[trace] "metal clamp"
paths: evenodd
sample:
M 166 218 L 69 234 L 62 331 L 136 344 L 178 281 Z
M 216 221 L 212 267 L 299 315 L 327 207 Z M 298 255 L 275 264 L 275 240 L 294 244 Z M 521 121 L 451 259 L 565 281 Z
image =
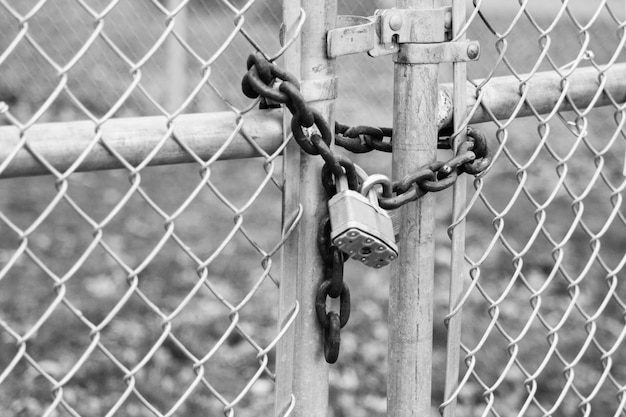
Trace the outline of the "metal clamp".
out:
M 379 26 L 379 16 L 364 17 L 360 16 L 343 15 L 337 17 L 337 28 L 329 31 L 327 35 L 327 54 L 329 58 L 335 58 L 339 56 L 362 53 L 367 53 L 371 56 L 378 56 L 392 54 L 397 52 L 399 48 L 397 44 L 384 45 L 380 41 L 380 37 L 377 29 Z
M 375 14 L 379 17 L 380 27 L 380 40 L 382 44 L 396 43 L 400 44 L 407 43 L 436 43 L 443 42 L 447 39 L 447 35 L 450 31 L 452 18 L 452 7 L 445 7 L 443 8 L 425 10 L 403 9 L 389 9 L 377 10 Z
M 392 54 L 398 54 L 396 58 L 397 62 L 419 63 L 465 62 L 478 59 L 480 52 L 480 44 L 476 41 L 452 42 L 446 42 L 449 37 L 452 24 L 451 7 L 445 7 L 431 10 L 387 9 L 377 10 L 374 16 L 367 17 L 355 16 L 337 16 L 337 28 L 329 31 L 327 35 L 327 54 L 329 58 L 367 52 L 370 56 L 375 57 Z M 403 43 L 411 46 L 402 51 L 400 47 Z

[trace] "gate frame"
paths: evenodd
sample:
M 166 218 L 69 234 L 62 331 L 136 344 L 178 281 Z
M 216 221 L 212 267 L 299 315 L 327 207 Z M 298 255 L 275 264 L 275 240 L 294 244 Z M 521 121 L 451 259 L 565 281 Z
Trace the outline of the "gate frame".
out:
M 292 213 L 300 213 L 301 217 L 298 225 L 283 246 L 280 294 L 279 325 L 289 319 L 289 307 L 295 300 L 301 312 L 277 346 L 275 416 L 327 417 L 328 409 L 328 365 L 325 360 L 323 349 L 323 333 L 314 314 L 317 290 L 324 279 L 324 265 L 317 248 L 317 237 L 320 219 L 327 213 L 326 194 L 320 180 L 323 161 L 319 156 L 306 153 L 292 140 L 285 149 L 283 179 L 284 214 L 291 222 L 295 217 Z M 334 126 L 336 88 L 320 89 L 307 88 L 307 84 L 336 86 L 336 60 L 327 58 L 326 47 L 326 33 L 335 27 L 337 16 L 337 0 L 283 0 L 283 17 L 285 34 L 290 33 L 300 13 L 305 13 L 306 19 L 300 35 L 300 42 L 296 41 L 285 53 L 285 69 L 291 73 L 299 75 L 304 99 L 327 120 L 330 126 Z M 284 112 L 284 135 L 286 141 L 289 131 L 288 112 Z
M 284 150 L 283 205 L 283 232 L 286 236 L 297 221 L 298 225 L 283 246 L 279 314 L 279 331 L 284 332 L 276 347 L 276 415 L 326 417 L 328 410 L 328 368 L 323 355 L 322 332 L 313 313 L 316 293 L 325 272 L 316 245 L 318 221 L 327 211 L 325 193 L 320 182 L 321 158 L 304 153 L 292 140 Z M 432 349 L 434 263 L 434 194 L 427 194 L 419 200 L 400 209 L 399 258 L 393 266 L 390 289 L 389 336 L 388 416 L 429 415 L 431 411 Z M 120 162 L 93 140 L 93 122 L 38 124 L 22 130 L 15 126 L 0 127 L 0 178 L 47 174 L 51 168 L 62 171 L 74 166 L 73 172 L 120 168 Z M 438 65 L 395 61 L 394 68 L 394 135 L 393 176 L 396 180 L 435 160 L 437 139 L 439 103 Z M 307 16 L 299 42 L 295 42 L 284 54 L 285 69 L 301 77 L 305 99 L 333 125 L 336 88 L 335 62 L 326 56 L 326 33 L 335 26 L 338 0 L 282 0 L 286 39 L 292 37 L 304 12 Z M 519 103 L 519 79 L 511 76 L 494 78 L 481 91 L 481 97 L 473 97 L 474 88 L 467 88 L 465 62 L 453 63 L 453 85 L 442 88 L 455 102 L 443 124 L 453 124 L 456 148 L 464 139 L 464 126 L 470 123 L 547 113 L 555 110 L 553 98 L 561 95 L 560 78 L 551 72 L 534 74 L 526 85 L 541 94 L 529 93 L 525 99 L 531 106 Z M 200 156 L 219 154 L 219 160 L 259 156 L 255 146 L 272 153 L 289 140 L 289 115 L 278 110 L 254 110 L 246 114 L 246 137 L 232 127 L 244 123 L 232 112 L 177 116 L 174 133 Z M 450 283 L 450 312 L 456 312 L 449 318 L 445 396 L 449 399 L 458 387 L 461 315 L 456 306 L 462 293 L 465 244 L 464 204 L 466 199 L 466 180 L 462 175 L 454 187 Z M 598 90 L 597 70 L 581 69 L 567 78 L 572 86 L 567 99 L 558 104 L 561 110 L 570 109 L 572 103 L 580 107 L 609 105 L 613 101 L 599 91 L 611 92 L 619 101 L 626 100 L 626 64 L 613 64 Z M 118 140 L 128 146 L 118 148 L 125 159 L 142 161 L 146 156 L 147 143 L 159 142 L 165 133 L 163 116 L 108 120 L 101 125 L 109 142 Z M 454 41 L 464 41 L 465 5 L 464 0 L 452 0 Z M 189 157 L 166 145 L 160 159 L 151 159 L 150 165 L 190 162 Z M 439 0 L 397 0 L 397 8 L 430 9 L 438 6 Z M 444 417 L 454 416 L 455 398 L 441 407 Z M 409 56 L 413 44 L 401 44 L 400 48 Z M 38 154 L 49 163 L 45 166 L 38 160 Z M 231 143 L 227 150 L 220 151 L 224 143 Z M 299 314 L 290 327 L 294 312 Z M 479 99 L 484 108 L 474 106 Z M 250 142 L 250 135 L 255 137 L 254 146 Z

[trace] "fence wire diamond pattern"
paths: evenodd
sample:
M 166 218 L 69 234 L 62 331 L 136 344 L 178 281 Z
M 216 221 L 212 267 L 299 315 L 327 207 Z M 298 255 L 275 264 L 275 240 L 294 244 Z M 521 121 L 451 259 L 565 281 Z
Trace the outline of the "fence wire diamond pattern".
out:
M 17 128 L 19 140 L 0 165 L 0 173 L 10 166 L 18 153 L 28 151 L 51 176 L 5 180 L 1 183 L 0 222 L 0 305 L 0 402 L 3 415 L 79 416 L 84 415 L 187 415 L 202 414 L 247 415 L 270 414 L 273 407 L 273 349 L 291 320 L 277 327 L 276 308 L 278 296 L 277 256 L 286 236 L 281 235 L 280 149 L 271 155 L 257 148 L 262 157 L 234 163 L 217 161 L 237 135 L 246 136 L 247 113 L 257 106 L 239 94 L 237 78 L 245 72 L 245 56 L 255 49 L 276 60 L 290 44 L 279 46 L 277 10 L 261 2 L 121 1 L 13 1 L 0 1 L 0 18 L 4 29 L 0 41 L 2 122 Z M 37 122 L 85 120 L 92 122 L 92 139 L 68 169 L 60 171 L 29 145 L 28 134 Z M 178 116 L 184 112 L 229 110 L 236 117 L 231 135 L 210 159 L 203 159 L 176 136 Z M 108 141 L 102 126 L 114 117 L 159 115 L 165 133 L 142 161 L 133 164 Z M 124 169 L 99 173 L 79 173 L 84 158 L 99 150 L 113 155 Z M 195 163 L 172 167 L 149 167 L 165 145 L 173 141 Z M 185 58 L 182 68 L 169 68 L 171 57 Z M 292 319 L 298 312 L 297 304 L 292 307 Z M 182 79 L 169 79 L 177 71 Z
M 0 177 L 14 169 L 20 154 L 29 153 L 45 177 L 0 179 L 0 415 L 84 416 L 89 415 L 272 415 L 275 346 L 299 310 L 295 303 L 287 322 L 277 324 L 277 255 L 292 225 L 281 225 L 280 149 L 269 153 L 249 141 L 262 157 L 234 162 L 221 161 L 239 135 L 246 138 L 253 104 L 238 91 L 246 56 L 255 49 L 276 60 L 291 43 L 279 44 L 280 2 L 248 1 L 0 0 L 0 121 L 17 139 L 0 163 Z M 490 170 L 471 184 L 465 210 L 447 231 L 451 235 L 466 221 L 466 272 L 450 307 L 440 282 L 435 295 L 435 369 L 447 359 L 458 364 L 459 375 L 434 372 L 433 397 L 443 415 L 620 415 L 624 413 L 626 373 L 623 343 L 626 332 L 623 276 L 626 221 L 624 207 L 626 97 L 613 94 L 612 84 L 625 72 L 626 12 L 622 1 L 473 1 L 463 34 L 482 43 L 482 59 L 468 65 L 472 106 L 467 118 L 483 112 L 489 121 L 479 126 L 494 139 L 494 162 Z M 337 415 L 385 415 L 381 360 L 377 340 L 365 342 L 348 328 L 342 334 L 342 361 L 331 373 L 331 406 Z M 355 56 L 341 76 L 338 118 L 357 125 L 373 118 L 390 120 L 390 88 L 372 82 L 373 76 L 392 80 L 390 62 Z M 67 122 L 87 119 L 93 133 L 76 158 L 59 170 L 29 144 L 29 135 L 49 122 Z M 235 121 L 223 145 L 209 158 L 202 158 L 177 133 L 181 115 L 227 110 Z M 157 115 L 163 133 L 139 161 L 127 160 L 107 136 L 105 126 L 114 119 Z M 377 322 L 383 314 L 379 281 L 364 273 L 354 291 L 368 311 L 353 326 L 384 340 L 386 329 Z M 518 88 L 508 109 L 492 108 L 487 90 L 505 76 Z M 560 80 L 553 103 L 536 105 L 535 83 L 548 73 Z M 114 157 L 120 170 L 81 173 L 85 160 L 99 151 Z M 167 167 L 151 166 L 171 143 L 193 163 Z M 449 269 L 444 228 L 439 228 L 437 268 Z M 593 73 L 592 87 L 575 83 L 581 70 Z M 367 15 L 390 2 L 368 2 L 358 14 Z M 461 320 L 462 332 L 442 337 L 436 337 L 446 323 L 453 330 Z M 364 109 L 343 96 L 376 106 Z M 580 89 L 589 89 L 585 101 L 575 99 Z M 340 9 L 358 8 L 354 2 L 340 2 Z M 363 401 L 347 400 L 348 394 L 363 395 Z M 357 394 L 359 382 L 371 392 Z
M 626 376 L 623 340 L 626 333 L 623 275 L 626 219 L 622 202 L 626 185 L 624 168 L 626 97 L 613 95 L 608 85 L 624 71 L 626 37 L 624 5 L 617 2 L 525 2 L 504 6 L 475 0 L 466 28 L 469 37 L 480 38 L 483 49 L 481 62 L 468 67 L 476 101 L 471 113 L 482 107 L 492 116 L 490 125 L 499 145 L 490 171 L 475 181 L 462 217 L 468 224 L 467 246 L 468 280 L 444 321 L 463 320 L 462 351 L 460 379 L 451 381 L 452 390 L 439 409 L 446 415 L 620 415 L 624 413 Z M 510 104 L 510 118 L 498 120 L 493 115 L 501 109 L 489 108 L 484 91 L 497 76 L 509 75 L 518 84 L 518 98 Z M 544 72 L 558 75 L 560 89 L 549 109 L 535 107 L 533 83 Z M 572 81 L 575 72 L 585 68 L 594 72 L 593 83 L 585 103 L 573 101 L 572 94 L 581 86 Z M 593 108 L 602 100 L 607 107 Z M 449 231 L 461 224 L 458 218 Z M 531 117 L 515 119 L 525 113 Z

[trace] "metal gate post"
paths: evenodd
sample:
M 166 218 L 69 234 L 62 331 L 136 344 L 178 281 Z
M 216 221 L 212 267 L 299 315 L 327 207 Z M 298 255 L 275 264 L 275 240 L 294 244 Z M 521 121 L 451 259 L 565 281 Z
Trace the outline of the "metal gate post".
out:
M 284 174 L 285 228 L 293 218 L 293 214 L 302 210 L 299 225 L 284 246 L 281 285 L 281 326 L 290 318 L 290 308 L 296 299 L 300 310 L 289 332 L 282 338 L 277 347 L 277 383 L 276 416 L 326 417 L 328 406 L 328 365 L 324 359 L 322 333 L 315 314 L 315 301 L 317 289 L 324 278 L 324 269 L 317 247 L 317 235 L 320 221 L 327 211 L 327 200 L 321 181 L 322 157 L 303 153 L 294 141 L 285 150 Z M 286 56 L 285 63 L 287 71 L 301 76 L 301 89 L 305 99 L 334 126 L 334 100 L 336 93 L 335 61 L 326 57 L 326 33 L 336 25 L 337 0 L 283 0 L 286 40 L 290 35 L 290 28 L 299 15 L 301 6 L 307 17 L 302 29 L 300 45 L 296 41 Z M 298 53 L 301 57 L 300 62 L 295 61 Z
M 465 265 L 465 220 L 462 216 L 466 205 L 466 178 L 462 175 L 457 179 L 453 189 L 453 220 L 450 233 L 451 242 L 449 312 L 454 311 L 463 294 L 463 272 Z M 446 375 L 444 391 L 444 402 L 452 401 L 443 408 L 443 417 L 454 417 L 456 413 L 456 399 L 450 399 L 458 385 L 461 334 L 462 326 L 462 316 L 458 310 L 448 321 L 448 332 L 446 356 Z M 467 64 L 463 62 L 454 62 L 453 67 L 453 106 L 454 110 L 453 123 L 454 132 L 460 131 L 466 122 L 467 94 Z M 466 0 L 452 0 L 452 34 L 455 40 L 464 42 L 466 35 L 459 35 L 466 21 Z M 467 139 L 464 131 L 458 135 L 454 142 L 455 152 L 459 145 Z
M 420 199 L 399 209 L 400 234 L 398 243 L 399 257 L 392 265 L 389 306 L 388 391 L 388 413 L 389 417 L 428 416 L 431 411 L 432 338 L 434 259 L 434 198 L 431 192 Z M 437 143 L 438 79 L 439 64 L 413 64 L 400 59 L 401 55 L 410 56 L 418 44 L 402 43 L 398 54 L 394 58 L 394 102 L 392 175 L 395 181 L 435 160 Z M 435 0 L 396 0 L 396 6 L 400 9 L 435 9 Z
M 292 322 L 278 342 L 276 348 L 275 397 L 275 417 L 280 417 L 291 415 L 296 404 L 296 400 L 292 387 L 294 379 L 295 365 L 294 360 L 296 337 L 295 323 Z M 299 229 L 297 227 L 286 241 L 281 252 L 281 279 L 279 291 L 279 330 L 282 331 L 289 323 L 292 314 L 301 314 L 296 297 L 297 283 L 295 278 L 298 274 Z M 300 214 L 300 174 L 297 169 L 300 163 L 300 147 L 292 140 L 283 151 L 283 203 L 283 235 L 287 233 L 292 222 L 297 221 Z M 300 9 L 300 0 L 283 0 L 282 6 L 283 10 L 282 15 L 284 34 L 284 39 L 289 39 L 294 36 Z M 296 41 L 283 54 L 283 66 L 296 74 L 300 73 L 300 43 Z M 283 110 L 283 140 L 287 141 L 290 137 L 290 121 L 289 113 Z

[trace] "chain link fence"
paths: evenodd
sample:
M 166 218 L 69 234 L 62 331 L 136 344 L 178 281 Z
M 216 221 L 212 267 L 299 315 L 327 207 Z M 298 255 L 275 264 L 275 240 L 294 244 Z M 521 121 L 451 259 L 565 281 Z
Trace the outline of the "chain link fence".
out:
M 460 368 L 459 378 L 449 370 L 447 391 L 434 392 L 443 415 L 522 415 L 526 416 L 617 415 L 624 414 L 626 373 L 623 340 L 626 333 L 624 276 L 626 213 L 622 204 L 625 186 L 626 95 L 623 88 L 626 57 L 625 4 L 617 1 L 497 2 L 475 1 L 468 8 L 467 37 L 481 41 L 482 51 L 480 62 L 468 64 L 470 110 L 468 120 L 483 111 L 488 122 L 480 126 L 498 142 L 491 170 L 472 183 L 462 212 L 447 232 L 451 233 L 466 221 L 466 267 L 463 280 L 455 283 L 449 314 L 440 301 L 439 312 L 454 331 L 449 334 L 448 360 Z M 499 107 L 492 105 L 494 95 L 500 95 Z M 445 342 L 441 341 L 439 355 L 445 356 Z M 454 326 L 462 321 L 462 331 Z
M 12 177 L 29 164 L 40 177 L 0 179 L 0 414 L 9 416 L 180 415 L 270 415 L 273 411 L 274 348 L 281 335 L 277 320 L 278 287 L 277 254 L 284 241 L 281 224 L 281 167 L 276 154 L 266 153 L 254 143 L 249 111 L 257 106 L 239 92 L 247 55 L 258 47 L 269 56 L 282 53 L 279 43 L 280 4 L 207 1 L 6 1 L 0 2 L 0 85 L 2 144 L 1 176 Z M 183 80 L 174 80 L 182 90 L 181 101 L 173 102 L 167 65 L 172 53 L 184 57 Z M 202 115 L 189 132 L 187 113 L 226 111 L 230 120 L 218 126 Z M 212 130 L 221 140 L 208 157 L 192 146 L 196 136 L 205 141 Z M 88 162 L 99 154 L 119 170 L 92 172 Z M 175 154 L 192 163 L 165 167 L 149 167 Z M 230 153 L 239 158 L 243 150 L 260 156 L 234 163 L 218 161 Z M 125 149 L 143 135 L 148 141 L 130 159 Z M 176 18 L 185 13 L 184 37 L 177 32 Z M 54 156 L 76 150 L 65 164 Z
M 281 119 L 256 115 L 256 105 L 239 92 L 248 54 L 257 49 L 275 59 L 283 53 L 278 34 L 281 20 L 279 1 L 0 0 L 0 100 L 1 176 L 0 196 L 0 414 L 21 416 L 154 415 L 270 415 L 274 412 L 275 346 L 300 310 L 297 303 L 286 307 L 288 319 L 278 323 L 279 252 L 291 228 L 283 219 L 298 219 L 298 213 L 282 213 Z M 622 1 L 475 1 L 467 6 L 468 22 L 460 34 L 481 42 L 481 60 L 468 64 L 468 119 L 488 134 L 495 156 L 489 170 L 467 186 L 467 198 L 438 193 L 433 376 L 433 415 L 619 415 L 624 412 L 626 375 L 623 341 L 626 331 L 623 277 L 626 260 L 626 212 L 622 205 L 625 186 L 625 117 L 626 7 Z M 386 416 L 387 270 L 374 271 L 350 262 L 345 269 L 354 302 L 349 326 L 343 329 L 340 361 L 330 369 L 330 416 Z M 336 120 L 349 124 L 392 125 L 393 64 L 389 59 L 352 56 L 338 58 L 339 94 Z M 395 5 L 388 1 L 339 1 L 339 14 L 373 15 L 375 9 Z M 462 274 L 449 281 L 451 238 L 467 242 Z M 381 155 L 350 156 L 369 172 L 390 173 L 390 161 Z M 266 148 L 255 141 L 269 131 L 279 139 Z M 191 113 L 227 112 L 228 122 Z M 441 83 L 451 82 L 452 66 L 442 65 Z M 145 146 L 128 154 L 127 143 L 144 138 Z M 159 167 L 166 160 L 190 163 Z M 466 86 L 447 87 L 458 94 Z M 24 170 L 41 176 L 24 178 Z

